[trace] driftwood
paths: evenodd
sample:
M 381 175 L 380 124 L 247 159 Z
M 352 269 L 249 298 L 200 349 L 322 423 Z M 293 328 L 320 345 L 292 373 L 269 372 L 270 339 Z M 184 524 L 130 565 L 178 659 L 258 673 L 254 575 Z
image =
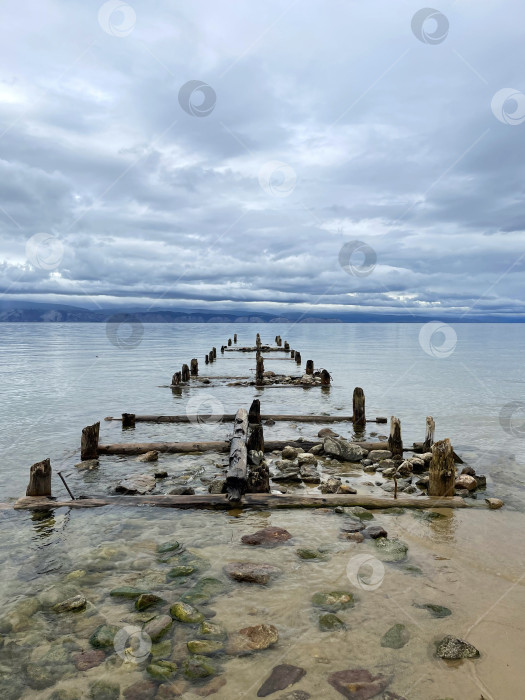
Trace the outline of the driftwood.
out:
M 363 389 L 359 387 L 355 387 L 353 394 L 353 419 L 354 427 L 359 428 L 364 428 L 366 423 L 365 406 L 365 397 Z
M 453 496 L 455 491 L 455 484 L 456 472 L 452 446 L 448 438 L 434 443 L 432 449 L 432 457 L 430 465 L 428 490 L 429 496 Z
M 399 419 L 393 416 L 392 415 L 391 420 L 390 435 L 388 441 L 388 450 L 392 453 L 393 457 L 402 457 L 403 450 L 403 446 L 401 434 L 401 424 Z
M 419 496 L 411 497 L 401 494 L 397 500 L 383 496 L 334 494 L 314 496 L 307 496 L 283 494 L 245 494 L 242 503 L 235 504 L 235 508 L 241 507 L 270 509 L 311 508 L 326 508 L 359 506 L 371 509 L 386 509 L 392 507 L 402 507 L 419 509 L 436 508 L 476 508 L 475 502 L 469 505 L 461 497 L 437 498 Z M 146 505 L 162 507 L 185 508 L 208 508 L 228 510 L 232 508 L 232 504 L 225 495 L 204 494 L 191 496 L 159 495 L 131 496 L 100 496 L 72 501 L 60 501 L 47 498 L 21 498 L 14 505 L 15 509 L 39 510 L 63 507 L 80 508 L 89 508 L 113 505 L 120 507 L 125 506 L 141 506 Z
M 234 422 L 233 435 L 230 446 L 229 465 L 226 480 L 226 487 L 227 497 L 229 501 L 239 501 L 247 489 L 247 447 L 246 442 L 248 426 L 248 415 L 246 409 L 238 409 Z
M 52 470 L 50 460 L 49 458 L 34 464 L 30 467 L 30 477 L 28 486 L 26 492 L 26 497 L 46 497 L 51 496 L 51 482 Z
M 100 421 L 90 426 L 83 428 L 81 438 L 81 461 L 95 459 L 98 457 L 98 447 L 99 437 Z

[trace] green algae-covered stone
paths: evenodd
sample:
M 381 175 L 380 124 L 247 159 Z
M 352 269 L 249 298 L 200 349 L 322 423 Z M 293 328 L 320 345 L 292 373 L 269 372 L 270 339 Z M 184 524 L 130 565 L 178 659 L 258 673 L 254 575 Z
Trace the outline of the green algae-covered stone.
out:
M 222 641 L 207 639 L 209 640 L 192 640 L 187 643 L 188 650 L 193 654 L 200 655 L 211 655 L 223 651 L 224 647 L 224 643 Z
M 158 660 L 147 666 L 147 673 L 156 680 L 169 680 L 175 676 L 178 668 L 176 663 L 166 660 Z
M 312 598 L 312 605 L 328 612 L 336 612 L 355 606 L 354 594 L 342 591 L 327 592 L 329 593 L 319 592 L 314 594 Z
M 92 700 L 119 700 L 120 696 L 120 688 L 119 684 L 103 680 L 98 680 L 91 684 L 89 692 L 89 698 Z
M 320 630 L 324 632 L 329 631 L 333 631 L 347 628 L 344 622 L 334 614 L 330 613 L 326 613 L 319 617 L 319 626 Z
M 114 589 L 110 592 L 110 596 L 112 597 L 130 599 L 136 599 L 142 594 L 147 593 L 143 589 L 139 589 L 134 587 L 125 586 Z
M 204 620 L 201 624 L 199 628 L 199 635 L 210 639 L 221 640 L 227 638 L 227 633 L 225 629 L 219 624 Z
M 98 649 L 104 649 L 113 647 L 115 636 L 119 630 L 118 626 L 102 624 L 95 630 L 89 639 L 89 642 L 92 647 Z
M 149 636 L 153 642 L 157 642 L 168 632 L 172 625 L 172 618 L 168 615 L 160 615 L 155 617 L 146 624 L 143 629 L 143 632 Z
M 435 618 L 442 618 L 450 616 L 452 612 L 449 608 L 439 605 L 427 603 L 428 604 L 415 604 L 415 606 L 421 609 L 425 609 Z
M 142 593 L 137 599 L 135 603 L 135 608 L 139 611 L 143 611 L 157 604 L 162 601 L 162 598 L 154 594 L 148 593 Z
M 164 554 L 170 552 L 174 552 L 181 549 L 181 544 L 175 540 L 171 542 L 166 542 L 159 545 L 158 544 L 157 551 L 160 554 Z
M 173 648 L 171 640 L 168 639 L 163 641 L 153 644 L 151 648 L 151 654 L 154 659 L 167 658 L 171 656 Z
M 217 669 L 208 658 L 204 656 L 197 655 L 187 658 L 183 663 L 183 669 L 185 677 L 191 680 L 195 680 L 209 677 L 214 675 L 217 673 Z
M 179 565 L 172 568 L 167 574 L 169 578 L 177 578 L 186 577 L 191 575 L 196 572 L 196 568 L 190 565 Z
M 204 619 L 204 615 L 191 605 L 183 602 L 178 602 L 170 607 L 170 615 L 175 619 L 182 623 L 193 624 L 201 623 Z
M 376 548 L 381 555 L 382 560 L 388 562 L 395 562 L 402 561 L 407 557 L 408 545 L 402 541 L 397 539 L 390 539 L 383 537 L 374 540 Z
M 381 640 L 381 646 L 395 649 L 399 649 L 405 646 L 408 642 L 410 638 L 409 633 L 404 624 L 395 624 L 384 635 Z
M 348 509 L 347 513 L 356 518 L 360 520 L 370 520 L 374 519 L 374 515 L 368 510 L 360 506 L 355 506 Z
M 302 548 L 297 550 L 296 551 L 297 555 L 304 560 L 326 560 L 328 557 L 317 550 L 306 548 Z

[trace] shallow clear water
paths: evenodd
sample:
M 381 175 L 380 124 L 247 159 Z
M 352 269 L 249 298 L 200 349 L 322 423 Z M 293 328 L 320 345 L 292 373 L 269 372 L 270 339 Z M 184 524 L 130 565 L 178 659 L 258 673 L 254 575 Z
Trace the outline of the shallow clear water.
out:
M 8 506 L 0 511 L 3 538 L 0 547 L 2 619 L 16 606 L 57 585 L 83 593 L 89 602 L 88 612 L 62 617 L 39 606 L 32 616 L 24 616 L 0 641 L 0 683 L 16 698 L 48 698 L 55 689 L 76 688 L 87 695 L 91 682 L 102 677 L 118 681 L 121 691 L 148 676 L 142 668 L 123 663 L 113 652 L 99 667 L 77 672 L 71 661 L 101 619 L 119 625 L 139 622 L 131 603 L 112 600 L 107 592 L 118 585 L 145 585 L 172 604 L 186 588 L 166 579 L 167 565 L 157 562 L 156 545 L 174 537 L 209 563 L 211 574 L 223 578 L 223 563 L 234 560 L 262 561 L 279 566 L 284 574 L 268 588 L 234 584 L 208 606 L 229 632 L 258 623 L 275 624 L 281 636 L 276 647 L 249 657 L 221 657 L 217 660 L 228 683 L 215 694 L 217 698 L 256 697 L 257 690 L 274 666 L 285 662 L 303 667 L 308 673 L 296 687 L 316 697 L 341 697 L 326 681 L 331 672 L 361 667 L 393 677 L 390 690 L 408 699 L 520 697 L 520 658 L 523 654 L 523 576 L 525 555 L 522 543 L 525 460 L 518 422 L 512 429 L 500 419 L 500 409 L 511 402 L 525 402 L 525 370 L 521 359 L 525 330 L 521 325 L 456 325 L 457 345 L 449 357 L 437 358 L 425 353 L 419 342 L 420 325 L 186 325 L 145 325 L 141 344 L 125 349 L 110 344 L 103 324 L 0 324 L 2 500 L 7 505 L 25 492 L 30 464 L 49 456 L 55 471 L 62 468 L 74 493 L 108 494 L 122 475 L 151 471 L 151 466 L 121 457 L 102 457 L 97 472 L 78 472 L 80 432 L 84 425 L 125 412 L 169 414 L 185 412 L 188 403 L 206 395 L 228 414 L 260 397 L 263 413 L 350 413 L 354 385 L 365 389 L 368 417 L 398 415 L 406 443 L 423 439 L 426 414 L 436 420 L 436 438 L 450 437 L 455 448 L 477 471 L 488 475 L 488 493 L 503 498 L 508 506 L 500 511 L 441 511 L 444 517 L 431 521 L 408 512 L 398 516 L 376 513 L 375 520 L 410 546 L 407 562 L 422 569 L 418 577 L 400 565 L 385 563 L 385 576 L 377 590 L 355 590 L 346 574 L 348 563 L 358 554 L 378 555 L 371 540 L 360 544 L 338 540 L 342 516 L 329 512 L 182 512 L 148 508 L 77 511 L 57 510 L 52 514 L 17 513 Z M 182 363 L 198 356 L 201 375 L 254 376 L 254 357 L 232 354 L 206 368 L 203 355 L 238 332 L 239 344 L 252 344 L 258 330 L 266 343 L 279 334 L 308 359 L 332 372 L 331 390 L 292 388 L 288 389 L 216 386 L 173 392 L 165 386 Z M 122 431 L 119 422 L 101 422 L 101 442 L 224 438 L 230 426 L 138 424 L 134 431 Z M 224 456 L 161 456 L 158 465 L 171 475 L 157 490 L 165 491 L 185 477 L 198 492 L 207 490 L 202 480 L 216 472 Z M 310 598 L 316 590 L 354 590 L 357 600 L 355 607 L 340 614 L 348 629 L 329 633 L 320 632 Z M 467 638 L 482 652 L 481 659 L 449 666 L 432 654 L 433 641 L 448 633 Z M 270 524 L 287 528 L 294 535 L 290 545 L 269 550 L 243 547 L 240 536 Z M 57 655 L 57 643 L 68 652 L 57 667 L 56 686 L 29 688 L 27 663 L 45 664 Z M 265 438 L 314 437 L 321 425 L 281 424 L 265 429 Z M 397 650 L 380 647 L 381 636 L 395 623 L 404 623 L 411 634 L 407 646 Z M 173 631 L 172 658 L 181 661 L 191 631 L 178 624 Z M 454 614 L 436 621 L 414 605 L 424 601 L 446 605 Z M 295 550 L 303 546 L 328 548 L 326 562 L 301 561 Z M 295 362 L 273 358 L 265 368 L 297 374 Z M 67 496 L 56 474 L 53 478 L 54 495 Z M 355 477 L 359 490 L 378 488 L 362 485 L 369 475 Z M 195 697 L 199 687 L 187 686 L 184 697 Z M 369 423 L 368 431 L 388 429 Z M 344 424 L 336 430 L 350 436 Z

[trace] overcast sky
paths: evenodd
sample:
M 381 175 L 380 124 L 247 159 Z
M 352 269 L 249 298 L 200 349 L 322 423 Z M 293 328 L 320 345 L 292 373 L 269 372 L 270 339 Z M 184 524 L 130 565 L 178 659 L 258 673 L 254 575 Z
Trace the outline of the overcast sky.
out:
M 409 0 L 267 0 L 260 2 L 221 0 L 113 0 L 7 0 L 2 5 L 0 83 L 0 282 L 5 298 L 68 303 L 93 308 L 111 303 L 159 307 L 234 308 L 270 310 L 339 310 L 342 304 L 363 311 L 423 313 L 433 318 L 495 314 L 524 317 L 525 62 L 524 7 L 518 0 L 445 1 L 425 13 L 423 4 Z

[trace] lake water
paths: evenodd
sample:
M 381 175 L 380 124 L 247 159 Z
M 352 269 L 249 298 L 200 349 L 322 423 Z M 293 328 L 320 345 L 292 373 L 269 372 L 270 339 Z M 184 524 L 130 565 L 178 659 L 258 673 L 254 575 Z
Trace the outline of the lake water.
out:
M 100 623 L 137 626 L 156 613 L 136 613 L 132 601 L 110 598 L 109 590 L 124 585 L 144 588 L 161 596 L 168 608 L 204 576 L 214 576 L 227 584 L 227 589 L 202 609 L 232 635 L 242 627 L 271 623 L 280 631 L 278 644 L 250 656 L 219 655 L 211 660 L 220 672 L 215 698 L 252 698 L 275 665 L 285 663 L 303 667 L 307 674 L 294 688 L 317 698 L 343 697 L 326 682 L 332 672 L 364 668 L 392 679 L 388 690 L 410 700 L 516 699 L 522 695 L 522 679 L 525 549 L 523 545 L 525 473 L 523 410 L 525 403 L 524 326 L 515 324 L 459 324 L 431 336 L 417 324 L 191 325 L 146 324 L 130 334 L 96 324 L 0 324 L 2 521 L 0 604 L 0 697 L 10 698 L 55 698 L 62 700 L 96 696 L 96 681 L 118 684 L 115 697 L 201 697 L 209 681 L 186 683 L 181 670 L 168 682 L 144 686 L 140 696 L 136 684 L 152 680 L 143 666 L 126 662 L 110 648 L 94 668 L 79 670 L 78 654 L 90 647 L 88 639 Z M 455 449 L 476 472 L 487 476 L 487 494 L 505 500 L 504 510 L 443 510 L 434 519 L 407 511 L 400 516 L 376 511 L 374 521 L 410 546 L 405 563 L 385 563 L 381 584 L 374 590 L 356 587 L 348 577 L 348 564 L 363 553 L 380 558 L 373 541 L 342 542 L 337 535 L 347 516 L 325 511 L 194 512 L 144 508 L 108 508 L 33 514 L 11 509 L 15 499 L 25 493 L 30 464 L 50 456 L 54 472 L 62 469 L 74 494 L 110 494 L 123 475 L 152 471 L 134 458 L 101 457 L 98 470 L 78 471 L 81 428 L 101 419 L 101 442 L 225 439 L 229 425 L 159 425 L 143 423 L 130 432 L 102 418 L 127 412 L 161 414 L 208 411 L 232 413 L 259 397 L 263 413 L 350 413 L 354 386 L 365 389 L 368 417 L 397 415 L 401 420 L 405 444 L 423 439 L 427 414 L 436 420 L 436 439 L 450 437 Z M 199 357 L 200 375 L 254 377 L 254 355 L 220 354 L 220 347 L 237 331 L 239 345 L 253 345 L 258 330 L 266 343 L 279 334 L 307 359 L 332 373 L 331 389 L 229 387 L 227 380 L 174 392 L 165 387 L 182 364 Z M 185 456 L 161 455 L 157 466 L 170 473 L 156 491 L 160 493 L 185 482 L 204 494 L 208 481 L 225 462 L 224 455 Z M 353 591 L 356 605 L 338 614 L 347 628 L 321 633 L 311 598 L 316 591 Z M 221 571 L 226 561 L 269 562 L 283 571 L 269 587 L 229 584 Z M 174 538 L 183 543 L 197 571 L 183 582 L 165 577 L 174 562 L 158 561 L 157 546 Z M 449 663 L 435 658 L 433 643 L 447 634 L 467 639 L 481 651 L 480 659 Z M 241 545 L 241 536 L 271 524 L 285 528 L 293 535 L 290 545 L 262 550 Z M 175 624 L 166 637 L 172 644 L 164 656 L 181 664 L 187 656 L 186 642 L 199 633 L 194 625 Z M 315 437 L 321 425 L 279 423 L 265 430 L 265 438 Z M 386 495 L 368 474 L 330 464 L 325 472 L 342 475 L 362 492 Z M 50 601 L 82 594 L 89 600 L 85 612 L 60 614 L 49 609 Z M 380 646 L 381 638 L 393 624 L 404 624 L 410 640 L 399 650 Z M 297 374 L 295 363 L 272 354 L 264 366 L 272 371 Z M 418 604 L 444 604 L 453 613 L 437 620 Z M 296 553 L 301 546 L 323 550 L 322 560 L 304 561 Z M 219 351 L 218 362 L 205 367 L 204 356 L 214 345 Z M 56 472 L 53 477 L 53 495 L 67 497 Z M 350 438 L 348 423 L 331 427 Z M 380 433 L 389 428 L 371 423 L 367 431 Z

